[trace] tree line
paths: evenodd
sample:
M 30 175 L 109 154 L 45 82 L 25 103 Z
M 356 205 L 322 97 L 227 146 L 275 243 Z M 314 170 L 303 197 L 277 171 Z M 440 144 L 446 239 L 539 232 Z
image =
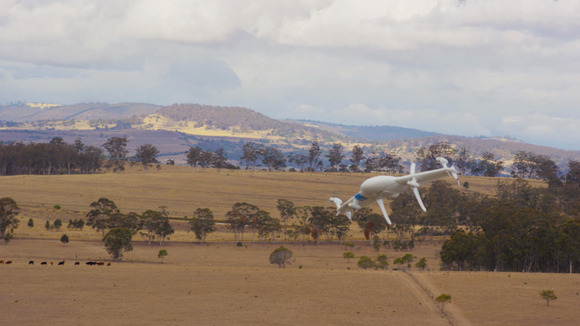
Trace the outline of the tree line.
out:
M 241 153 L 238 166 L 228 159 L 228 153 L 221 147 L 213 151 L 206 150 L 199 146 L 192 146 L 185 154 L 186 163 L 192 167 L 237 169 L 245 165 L 245 169 L 265 168 L 271 170 L 342 172 L 385 173 L 402 173 L 404 168 L 401 158 L 392 153 L 380 152 L 354 144 L 349 156 L 342 143 L 334 143 L 327 150 L 323 149 L 318 141 L 313 140 L 308 151 L 284 153 L 278 148 L 254 142 L 241 143 Z M 104 168 L 117 172 L 123 171 L 126 164 L 141 164 L 146 169 L 153 164 L 160 164 L 158 159 L 159 151 L 153 144 L 143 144 L 137 147 L 133 156 L 128 155 L 128 137 L 112 137 L 99 147 L 84 145 L 81 139 L 76 139 L 73 144 L 68 144 L 59 137 L 55 137 L 48 143 L 0 143 L 0 175 L 96 173 Z M 494 153 L 486 152 L 479 156 L 473 154 L 464 148 L 458 148 L 447 142 L 440 142 L 419 149 L 416 154 L 416 158 L 422 171 L 437 168 L 436 157 L 445 157 L 456 166 L 462 175 L 494 177 L 501 174 L 506 175 L 504 161 L 495 158 Z M 529 152 L 520 151 L 514 154 L 514 162 L 511 167 L 510 175 L 517 178 L 540 178 L 551 184 L 562 183 L 565 175 L 554 161 L 544 155 L 539 155 Z
M 61 137 L 57 137 L 46 143 L 31 143 L 27 144 L 19 143 L 13 143 L 5 144 L 0 141 L 0 175 L 33 174 L 60 174 L 83 173 L 92 173 L 96 172 L 101 168 L 103 160 L 103 150 L 94 146 L 85 146 L 80 139 L 77 139 L 74 144 L 67 144 Z

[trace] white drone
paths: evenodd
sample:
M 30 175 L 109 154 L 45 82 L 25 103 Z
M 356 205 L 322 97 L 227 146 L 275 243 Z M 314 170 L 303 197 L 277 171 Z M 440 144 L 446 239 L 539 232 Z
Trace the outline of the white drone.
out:
M 367 179 L 361 184 L 360 191 L 350 199 L 343 203 L 341 199 L 334 197 L 329 198 L 337 205 L 337 215 L 343 213 L 351 220 L 354 211 L 370 204 L 372 200 L 376 201 L 379 206 L 384 217 L 389 225 L 392 224 L 386 211 L 383 199 L 388 198 L 395 199 L 401 193 L 411 188 L 422 210 L 426 212 L 426 209 L 423 203 L 418 190 L 419 186 L 424 184 L 429 183 L 448 175 L 456 180 L 460 184 L 458 178 L 458 173 L 454 166 L 449 167 L 448 162 L 445 158 L 439 157 L 436 160 L 444 167 L 438 169 L 417 173 L 415 173 L 415 163 L 412 163 L 409 175 L 397 177 L 389 176 L 377 176 Z

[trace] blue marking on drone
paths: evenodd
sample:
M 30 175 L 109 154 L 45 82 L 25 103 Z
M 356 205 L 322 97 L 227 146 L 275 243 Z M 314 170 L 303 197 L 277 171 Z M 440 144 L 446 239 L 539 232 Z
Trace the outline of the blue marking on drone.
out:
M 358 193 L 353 197 L 356 199 L 360 201 L 368 200 L 367 199 L 367 198 L 363 196 L 359 193 Z

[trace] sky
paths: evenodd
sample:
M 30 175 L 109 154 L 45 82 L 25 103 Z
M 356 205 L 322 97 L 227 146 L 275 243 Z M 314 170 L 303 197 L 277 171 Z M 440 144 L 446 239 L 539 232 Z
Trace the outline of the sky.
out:
M 70 0 L 0 0 L 0 104 L 6 104 L 22 101 L 67 104 L 86 102 L 140 102 L 157 104 L 194 103 L 221 106 L 243 106 L 276 119 L 305 119 L 352 125 L 390 125 L 463 136 L 513 137 L 531 143 L 580 151 L 580 0 L 357 0 L 163 0 Z

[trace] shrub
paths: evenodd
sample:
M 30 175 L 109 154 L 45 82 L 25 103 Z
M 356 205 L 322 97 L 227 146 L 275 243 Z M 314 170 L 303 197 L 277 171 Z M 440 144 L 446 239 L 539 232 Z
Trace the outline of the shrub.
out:
M 555 294 L 554 290 L 550 289 L 546 290 L 544 290 L 540 292 L 540 296 L 545 300 L 546 300 L 547 306 L 549 306 L 549 302 L 553 300 L 557 299 L 557 297 Z
M 427 260 L 426 258 L 422 258 L 414 265 L 422 271 L 427 267 Z
M 161 249 L 158 254 L 158 258 L 160 258 L 163 264 L 164 257 L 165 258 L 168 254 L 168 253 L 166 249 Z
M 269 259 L 271 264 L 277 264 L 280 268 L 284 268 L 287 263 L 289 264 L 289 260 L 290 260 L 293 254 L 292 251 L 286 248 L 282 247 L 275 249 L 270 255 Z
M 406 254 L 402 257 L 401 258 L 404 264 L 407 264 L 407 267 L 411 267 L 411 263 L 413 262 L 416 257 L 417 259 L 417 257 L 409 253 L 410 254 Z
M 377 251 L 379 251 L 381 248 L 382 244 L 381 240 L 379 236 L 374 236 L 372 243 L 373 248 Z
M 31 228 L 34 226 L 34 222 L 32 218 L 29 218 L 27 226 Z
M 60 219 L 56 219 L 53 224 L 55 229 L 60 229 L 62 226 L 62 220 Z
M 76 219 L 74 220 L 69 220 L 69 224 L 68 224 L 67 228 L 77 229 L 81 229 L 82 230 L 85 224 L 84 220 L 82 219 Z
M 343 258 L 348 259 L 354 258 L 355 256 L 353 252 L 344 252 L 343 254 Z
M 61 206 L 57 204 L 58 205 L 54 205 L 54 209 L 59 210 L 61 209 Z
M 399 240 L 394 240 L 392 244 L 392 248 L 396 250 L 398 250 L 402 249 L 403 245 L 402 244 L 403 242 Z
M 381 269 L 386 270 L 387 266 L 389 265 L 387 257 L 385 254 L 382 254 L 378 256 L 376 264 L 376 267 Z
M 62 234 L 64 235 L 60 238 L 60 240 L 63 244 L 67 244 L 69 242 L 69 238 L 66 234 Z
M 443 293 L 435 299 L 436 301 L 437 302 L 441 304 L 441 309 L 444 314 L 445 314 L 445 304 L 449 302 L 451 299 L 451 295 L 445 294 Z
M 358 259 L 360 260 L 357 262 L 358 267 L 365 269 L 372 268 L 374 267 L 374 263 L 372 259 L 370 257 L 366 256 L 362 256 Z
M 397 265 L 399 265 L 399 267 L 405 263 L 405 262 L 402 257 L 398 257 L 400 258 L 396 258 L 393 263 Z
M 241 241 L 238 241 L 236 244 L 237 247 L 243 247 L 243 243 L 242 245 Z

